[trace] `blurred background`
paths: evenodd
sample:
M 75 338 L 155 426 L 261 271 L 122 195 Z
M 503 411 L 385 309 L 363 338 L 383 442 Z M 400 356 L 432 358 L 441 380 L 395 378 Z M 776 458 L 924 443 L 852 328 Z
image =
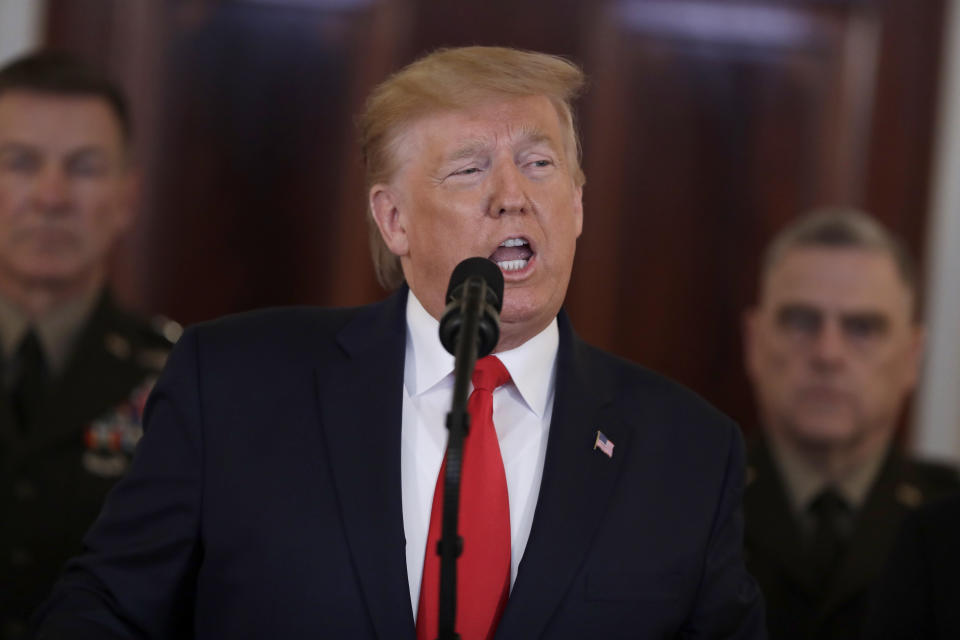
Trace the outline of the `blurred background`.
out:
M 904 237 L 925 266 L 927 294 L 924 306 L 933 332 L 924 383 L 911 412 L 909 446 L 926 455 L 960 462 L 960 297 L 952 275 L 960 271 L 960 58 L 958 14 L 950 0 L 340 0 L 0 0 L 0 63 L 39 45 L 75 51 L 107 69 L 130 93 L 135 119 L 135 153 L 143 175 L 139 220 L 115 256 L 114 283 L 119 300 L 137 310 L 190 323 L 260 306 L 296 304 L 355 305 L 383 298 L 368 258 L 363 183 L 353 119 L 370 88 L 393 70 L 436 47 L 469 44 L 507 45 L 561 54 L 583 65 L 591 81 L 578 107 L 586 171 L 585 224 L 566 306 L 578 331 L 587 340 L 665 373 L 692 388 L 751 430 L 755 413 L 741 358 L 740 317 L 755 295 L 760 248 L 792 217 L 821 204 L 849 204 L 871 212 Z

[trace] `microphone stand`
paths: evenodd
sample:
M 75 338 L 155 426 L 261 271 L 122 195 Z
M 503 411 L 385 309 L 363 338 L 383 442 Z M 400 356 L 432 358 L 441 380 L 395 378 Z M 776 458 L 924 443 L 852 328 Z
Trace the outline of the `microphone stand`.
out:
M 457 559 L 463 551 L 463 540 L 458 533 L 459 497 L 464 439 L 469 429 L 470 418 L 467 411 L 468 391 L 477 358 L 480 314 L 486 294 L 486 285 L 482 279 L 471 277 L 466 282 L 462 310 L 463 323 L 458 334 L 455 357 L 455 376 L 452 406 L 446 420 L 446 425 L 449 431 L 444 482 L 442 533 L 437 552 L 441 557 L 438 622 L 439 640 L 460 640 L 460 636 L 455 631 Z

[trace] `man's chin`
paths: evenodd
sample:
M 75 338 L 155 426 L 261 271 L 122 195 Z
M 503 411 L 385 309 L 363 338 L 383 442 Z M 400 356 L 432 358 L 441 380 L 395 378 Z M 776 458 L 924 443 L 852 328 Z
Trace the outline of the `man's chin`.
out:
M 795 423 L 792 429 L 792 439 L 805 449 L 813 451 L 824 451 L 845 448 L 855 446 L 860 439 L 860 434 L 850 419 L 831 419 L 825 416 L 820 416 L 818 420 L 802 420 Z
M 18 281 L 27 286 L 54 289 L 69 287 L 86 278 L 91 270 L 88 266 L 77 260 L 71 260 L 62 255 L 59 259 L 22 261 L 9 266 L 8 272 Z

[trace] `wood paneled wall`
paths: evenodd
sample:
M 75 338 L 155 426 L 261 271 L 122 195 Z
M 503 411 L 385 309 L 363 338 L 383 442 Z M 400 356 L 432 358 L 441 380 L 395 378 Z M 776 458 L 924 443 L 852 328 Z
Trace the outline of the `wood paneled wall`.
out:
M 143 204 L 138 225 L 118 253 L 115 280 L 121 298 L 144 311 L 165 313 L 186 323 L 267 304 L 357 304 L 383 297 L 369 265 L 361 170 L 352 121 L 369 89 L 390 71 L 436 47 L 476 43 L 509 45 L 567 55 L 583 65 L 592 83 L 577 108 L 584 144 L 586 218 L 567 306 L 584 338 L 677 378 L 748 426 L 754 417 L 740 353 L 740 314 L 753 299 L 760 248 L 783 223 L 810 207 L 834 202 L 866 207 L 900 233 L 922 255 L 944 0 L 748 1 L 720 0 L 336 0 L 49 0 L 48 43 L 79 51 L 107 66 L 130 90 L 138 123 L 138 157 L 143 170 Z

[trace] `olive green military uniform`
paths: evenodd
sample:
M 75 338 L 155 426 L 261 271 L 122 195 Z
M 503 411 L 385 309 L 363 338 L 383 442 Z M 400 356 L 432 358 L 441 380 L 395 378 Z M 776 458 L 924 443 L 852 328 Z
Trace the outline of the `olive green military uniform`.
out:
M 774 461 L 775 457 L 766 443 L 757 442 L 750 449 L 744 499 L 746 564 L 763 591 L 767 606 L 767 623 L 771 640 L 830 639 L 856 640 L 869 604 L 871 588 L 878 578 L 892 547 L 901 522 L 908 513 L 925 502 L 954 492 L 960 485 L 956 471 L 946 466 L 911 461 L 895 451 L 878 460 L 850 514 L 849 534 L 840 557 L 827 583 L 814 587 L 804 551 L 804 536 L 809 534 L 809 527 L 795 505 L 794 495 L 788 490 L 783 471 Z
M 18 426 L 11 404 L 9 383 L 0 392 L 0 640 L 18 640 L 25 637 L 29 614 L 44 599 L 68 558 L 80 551 L 82 537 L 98 513 L 106 493 L 125 470 L 140 433 L 140 417 L 145 398 L 176 337 L 176 327 L 154 325 L 117 309 L 106 292 L 92 299 L 69 339 L 69 350 L 50 379 L 36 417 L 26 432 Z M 8 378 L 12 368 L 9 355 L 3 359 Z

